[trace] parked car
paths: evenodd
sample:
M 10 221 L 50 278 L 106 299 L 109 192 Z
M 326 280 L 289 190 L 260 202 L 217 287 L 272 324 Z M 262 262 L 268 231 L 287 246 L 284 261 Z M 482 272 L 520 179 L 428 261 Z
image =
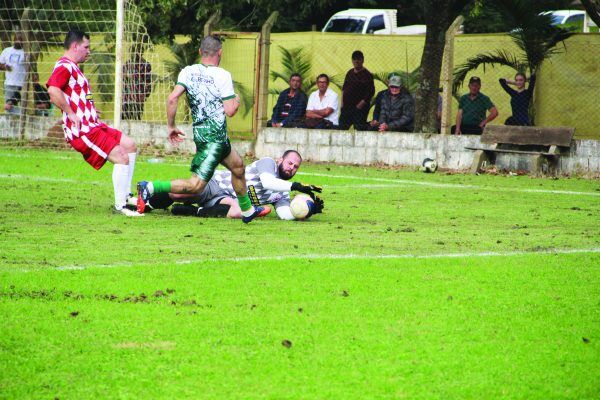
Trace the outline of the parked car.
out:
M 556 10 L 552 11 L 548 11 L 541 13 L 546 15 L 549 14 L 552 16 L 552 24 L 558 26 L 562 26 L 575 29 L 576 31 L 583 32 L 589 32 L 591 27 L 595 27 L 595 25 L 591 19 L 587 16 L 585 11 L 579 10 Z
M 426 29 L 425 25 L 414 25 L 399 27 L 397 25 L 397 10 L 393 9 L 348 9 L 337 13 L 332 16 L 322 30 L 324 32 L 336 32 L 366 34 L 386 34 L 409 35 L 426 34 Z

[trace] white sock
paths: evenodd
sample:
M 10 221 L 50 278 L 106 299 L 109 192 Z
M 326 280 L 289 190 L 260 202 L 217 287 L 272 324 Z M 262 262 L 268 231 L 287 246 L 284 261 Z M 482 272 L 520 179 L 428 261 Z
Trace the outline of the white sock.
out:
M 126 200 L 129 193 L 129 166 L 124 164 L 114 164 L 112 177 L 114 190 L 115 205 L 115 209 L 120 210 L 123 208 L 126 203 Z
M 131 189 L 131 183 L 133 178 L 137 153 L 133 152 L 134 153 L 128 153 L 129 162 L 128 167 L 128 176 L 129 188 L 128 193 L 130 193 Z

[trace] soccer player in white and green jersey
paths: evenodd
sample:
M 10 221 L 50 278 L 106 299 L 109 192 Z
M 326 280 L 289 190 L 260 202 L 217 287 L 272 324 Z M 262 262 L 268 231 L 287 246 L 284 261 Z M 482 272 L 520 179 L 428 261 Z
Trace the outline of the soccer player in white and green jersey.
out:
M 226 116 L 231 117 L 236 113 L 240 103 L 239 98 L 234 92 L 231 74 L 219 66 L 222 55 L 222 46 L 218 37 L 208 36 L 202 40 L 200 47 L 201 63 L 186 67 L 180 72 L 177 84 L 167 100 L 167 117 L 169 140 L 174 146 L 183 141 L 184 134 L 175 126 L 175 119 L 179 97 L 186 92 L 193 120 L 193 134 L 197 152 L 191 164 L 192 178 L 169 181 L 138 182 L 138 212 L 144 212 L 146 202 L 154 193 L 178 193 L 182 194 L 201 193 L 213 175 L 218 163 L 222 164 L 231 171 L 232 182 L 242 214 L 243 223 L 247 223 L 257 217 L 266 215 L 270 211 L 262 207 L 254 207 L 247 193 L 243 160 L 237 152 L 232 149 L 227 135 Z

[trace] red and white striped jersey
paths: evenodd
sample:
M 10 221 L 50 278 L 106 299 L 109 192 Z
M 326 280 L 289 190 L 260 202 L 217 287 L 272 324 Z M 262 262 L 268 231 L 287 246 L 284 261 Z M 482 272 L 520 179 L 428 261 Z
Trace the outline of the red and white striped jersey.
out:
M 61 57 L 57 62 L 51 75 L 47 83 L 47 87 L 53 86 L 62 90 L 65 96 L 67 102 L 71 108 L 81 120 L 81 127 L 79 131 L 72 126 L 72 122 L 64 111 L 62 112 L 63 127 L 65 138 L 69 141 L 76 137 L 89 133 L 93 128 L 105 125 L 99 121 L 96 109 L 95 109 L 90 86 L 88 81 L 76 63 L 65 57 Z

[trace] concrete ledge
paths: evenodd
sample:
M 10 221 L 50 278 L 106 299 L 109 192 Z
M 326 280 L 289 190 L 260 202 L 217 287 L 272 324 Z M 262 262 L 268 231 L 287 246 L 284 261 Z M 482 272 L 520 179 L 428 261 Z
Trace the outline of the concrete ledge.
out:
M 254 149 L 256 157 L 279 157 L 286 149 L 294 149 L 300 152 L 305 159 L 318 162 L 336 162 L 363 165 L 380 164 L 415 167 L 420 167 L 424 158 L 436 159 L 440 168 L 455 170 L 466 170 L 470 168 L 475 153 L 464 148 L 480 146 L 480 136 L 466 135 L 459 136 L 432 134 L 358 131 L 354 132 L 343 131 L 275 128 L 264 128 L 259 132 Z M 574 174 L 595 175 L 600 173 L 600 140 L 575 140 L 569 153 L 560 157 L 560 172 L 564 174 Z M 533 169 L 531 157 L 525 155 L 507 154 L 497 154 L 496 167 L 503 169 L 529 171 Z
M 453 170 L 466 170 L 470 168 L 474 155 L 474 151 L 464 150 L 467 146 L 472 147 L 481 146 L 479 136 L 464 135 L 459 136 L 432 134 L 360 131 L 353 132 L 329 130 L 315 130 L 292 128 L 263 128 L 259 133 L 255 143 L 248 141 L 236 141 L 231 144 L 242 155 L 253 151 L 256 157 L 279 157 L 286 149 L 294 149 L 300 152 L 306 160 L 320 162 L 335 162 L 364 165 L 381 164 L 415 167 L 419 167 L 425 157 L 435 159 L 440 167 Z M 559 172 L 565 174 L 596 175 L 600 173 L 600 140 L 573 140 L 570 152 L 559 158 Z M 0 115 L 0 138 L 17 139 L 22 131 L 26 140 L 46 139 L 52 131 L 52 137 L 62 141 L 59 118 L 28 116 L 24 131 L 22 130 L 18 116 Z M 133 138 L 139 146 L 150 145 L 163 146 L 167 151 L 174 150 L 168 142 L 166 127 L 162 124 L 133 121 L 122 121 L 122 131 Z M 496 166 L 502 169 L 517 170 L 533 170 L 532 159 L 528 156 L 509 154 L 497 154 Z M 177 148 L 182 151 L 195 152 L 195 146 L 192 139 L 191 126 L 182 124 L 181 128 L 186 135 L 186 140 Z
M 174 150 L 167 139 L 166 125 L 161 123 L 151 123 L 136 121 L 122 121 L 121 128 L 122 132 L 133 138 L 138 146 L 154 145 L 163 147 L 168 151 Z M 27 116 L 27 120 L 23 131 L 25 140 L 45 139 L 50 138 L 64 143 L 60 119 L 55 117 Z M 18 115 L 0 115 L 0 139 L 16 139 L 20 137 L 21 127 Z M 185 152 L 196 153 L 190 124 L 178 127 L 187 135 L 184 142 L 179 145 L 177 149 Z M 232 145 L 242 156 L 253 151 L 253 141 L 233 141 Z M 281 132 L 273 131 L 273 143 L 279 143 Z M 307 133 L 301 129 L 300 136 L 307 142 Z M 104 121 L 111 126 L 112 121 Z

